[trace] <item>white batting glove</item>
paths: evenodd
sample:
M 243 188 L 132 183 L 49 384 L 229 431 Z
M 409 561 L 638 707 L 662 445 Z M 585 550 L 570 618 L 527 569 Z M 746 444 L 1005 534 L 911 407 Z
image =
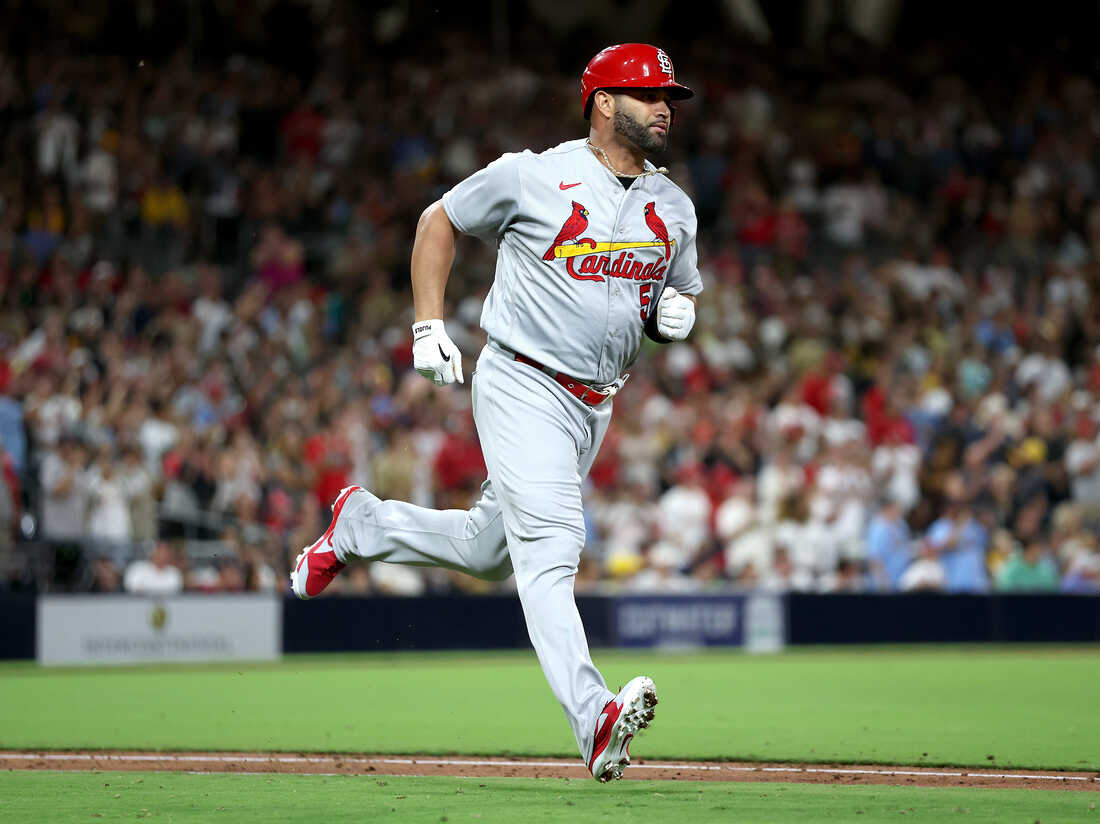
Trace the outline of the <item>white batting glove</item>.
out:
M 682 341 L 688 336 L 695 322 L 695 304 L 689 297 L 679 294 L 675 288 L 670 286 L 665 288 L 657 306 L 657 330 L 660 335 L 674 341 Z
M 433 319 L 414 323 L 412 327 L 414 338 L 413 351 L 415 370 L 438 386 L 455 383 L 464 383 L 461 353 L 445 331 L 443 320 Z

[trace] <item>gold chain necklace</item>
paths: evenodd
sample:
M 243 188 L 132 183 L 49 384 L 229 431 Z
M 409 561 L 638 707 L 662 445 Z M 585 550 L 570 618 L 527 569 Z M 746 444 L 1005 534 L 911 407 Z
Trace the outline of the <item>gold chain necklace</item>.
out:
M 591 142 L 590 138 L 586 138 L 586 145 L 600 154 L 605 165 L 616 177 L 635 179 L 643 176 L 657 174 L 669 174 L 668 169 L 662 166 L 651 170 L 645 170 L 636 174 L 631 174 L 623 173 L 616 169 L 610 161 L 606 151 L 601 147 Z

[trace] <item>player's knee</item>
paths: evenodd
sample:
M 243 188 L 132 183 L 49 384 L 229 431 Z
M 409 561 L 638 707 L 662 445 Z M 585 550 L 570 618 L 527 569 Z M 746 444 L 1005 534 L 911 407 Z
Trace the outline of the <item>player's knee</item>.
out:
M 468 572 L 475 577 L 489 581 L 499 581 L 507 579 L 513 572 L 512 561 L 506 544 L 502 538 L 496 551 L 490 554 L 486 554 L 475 563 L 469 566 Z
M 484 565 L 472 571 L 473 575 L 478 578 L 489 581 L 503 581 L 510 577 L 513 573 L 513 569 L 511 559 L 507 555 L 502 559 L 493 564 Z
M 571 588 L 577 572 L 577 564 L 566 561 L 534 566 L 528 565 L 523 570 L 516 569 L 516 583 L 517 591 L 521 599 L 531 598 L 542 599 L 562 583 L 568 583 Z
M 522 545 L 538 545 L 541 552 L 553 551 L 552 548 L 561 547 L 570 554 L 575 548 L 578 553 L 585 543 L 586 537 L 583 521 L 576 523 L 569 521 L 564 522 L 543 517 L 521 517 L 512 532 L 513 538 Z

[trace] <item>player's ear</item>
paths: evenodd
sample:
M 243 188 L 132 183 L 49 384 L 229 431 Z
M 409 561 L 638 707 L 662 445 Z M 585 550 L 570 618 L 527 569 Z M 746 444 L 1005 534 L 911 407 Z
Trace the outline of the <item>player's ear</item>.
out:
M 603 89 L 596 91 L 593 101 L 594 107 L 605 117 L 611 119 L 613 115 L 615 103 L 614 96 L 609 92 Z

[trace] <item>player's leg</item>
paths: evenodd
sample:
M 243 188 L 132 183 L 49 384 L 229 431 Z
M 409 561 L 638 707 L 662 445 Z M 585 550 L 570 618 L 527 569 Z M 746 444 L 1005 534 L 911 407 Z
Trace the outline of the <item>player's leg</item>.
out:
M 470 510 L 433 510 L 396 500 L 382 500 L 365 490 L 352 496 L 347 511 L 333 536 L 337 557 L 345 562 L 358 559 L 413 565 L 445 567 L 490 580 L 502 580 L 511 574 L 500 508 L 493 485 L 487 480 L 482 486 L 482 496 Z
M 597 715 L 614 695 L 591 660 L 584 629 L 574 599 L 574 581 L 585 538 L 580 484 L 606 430 L 609 411 L 595 414 L 564 397 L 544 374 L 491 349 L 482 354 L 474 380 L 474 413 L 490 478 L 500 501 L 510 553 L 530 638 L 548 681 L 567 716 L 583 758 L 591 751 Z
M 591 731 L 582 744 L 578 739 L 582 755 L 594 777 L 603 782 L 622 777 L 624 767 L 629 764 L 629 744 L 640 729 L 647 727 L 654 718 L 657 701 L 656 685 L 646 676 L 639 676 L 630 680 L 609 700 L 605 700 L 603 695 L 591 709 L 591 719 L 583 729 Z M 611 404 L 607 404 L 593 410 L 589 420 L 592 447 L 582 454 L 578 473 L 582 479 L 586 478 L 596 457 L 610 422 Z
M 482 497 L 470 510 L 433 510 L 394 500 L 381 500 L 362 487 L 350 487 L 342 491 L 333 506 L 333 520 L 326 532 L 298 556 L 291 574 L 292 589 L 299 598 L 315 598 L 349 561 L 362 560 L 450 568 L 489 580 L 501 580 L 511 575 L 511 561 L 507 550 L 500 508 L 493 485 L 487 481 L 482 487 Z

